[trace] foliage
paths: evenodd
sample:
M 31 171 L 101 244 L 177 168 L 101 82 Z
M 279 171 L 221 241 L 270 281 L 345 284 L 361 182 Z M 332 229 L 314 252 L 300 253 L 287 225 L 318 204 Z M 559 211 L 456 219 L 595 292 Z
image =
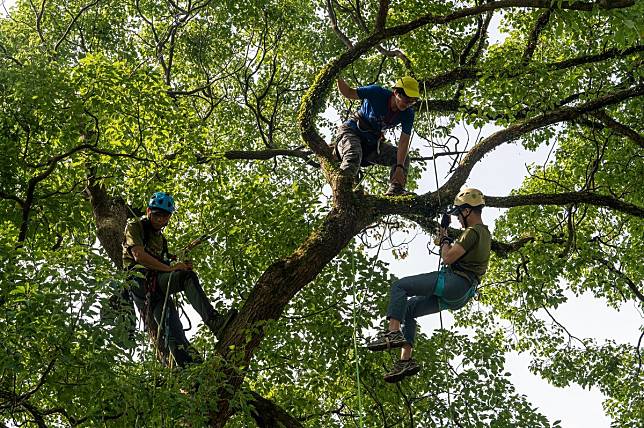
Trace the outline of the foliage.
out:
M 531 370 L 556 386 L 598 387 L 607 397 L 603 407 L 616 426 L 637 426 L 644 417 L 641 346 L 574 337 L 552 315 L 553 309 L 586 292 L 614 307 L 630 302 L 643 310 L 644 203 L 642 149 L 642 46 L 644 2 L 564 2 L 525 1 L 525 7 L 507 7 L 506 2 L 401 0 L 376 2 L 275 0 L 171 2 L 94 0 L 34 2 L 21 0 L 0 21 L 0 324 L 0 424 L 35 426 L 219 426 L 247 426 L 257 420 L 255 392 L 305 426 L 351 426 L 360 423 L 360 400 L 364 405 L 364 426 L 558 427 L 515 390 L 503 366 L 508 351 L 527 351 L 532 357 Z M 420 375 L 392 387 L 380 379 L 390 357 L 354 349 L 353 334 L 361 345 L 381 324 L 392 278 L 378 254 L 392 230 L 436 227 L 434 217 L 465 181 L 473 165 L 496 146 L 516 141 L 531 150 L 554 144 L 552 159 L 544 166 L 533 166 L 523 184 L 509 195 L 488 200 L 490 205 L 509 209 L 495 226 L 495 240 L 512 248 L 493 257 L 480 302 L 456 313 L 458 328 L 420 336 L 413 355 L 424 367 Z M 117 206 L 137 216 L 151 192 L 162 189 L 175 195 L 179 209 L 166 233 L 174 251 L 203 234 L 209 238 L 190 254 L 205 289 L 218 309 L 233 306 L 241 309 L 239 329 L 217 342 L 201 325 L 191 341 L 207 362 L 181 371 L 162 367 L 148 338 L 105 322 L 99 313 L 126 275 L 115 269 L 108 239 L 119 242 L 122 230 L 109 229 Z M 413 157 L 430 157 L 430 140 L 450 178 L 440 192 L 398 202 L 376 196 L 386 185 L 387 170 L 374 168 L 364 181 L 362 194 L 343 190 L 333 163 L 311 136 L 321 130 L 326 141 L 350 106 L 329 85 L 339 74 L 354 86 L 376 82 L 387 85 L 403 73 L 419 78 L 424 100 L 418 105 Z M 502 130 L 463 143 L 453 135 L 466 124 L 469 130 L 492 124 Z M 415 159 L 409 187 L 434 172 L 434 162 Z M 506 37 L 498 43 L 490 39 L 497 18 Z M 386 4 L 384 28 L 376 27 L 380 4 Z M 355 359 L 360 362 L 361 396 L 357 394 Z M 100 191 L 106 194 L 111 215 L 102 210 Z M 311 118 L 313 132 L 308 130 L 310 108 L 325 114 Z

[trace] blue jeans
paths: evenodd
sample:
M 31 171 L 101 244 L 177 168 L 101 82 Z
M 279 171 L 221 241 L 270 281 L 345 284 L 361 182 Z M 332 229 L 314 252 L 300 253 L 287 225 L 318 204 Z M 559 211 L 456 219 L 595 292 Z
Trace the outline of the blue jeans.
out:
M 387 319 L 393 319 L 401 321 L 403 334 L 407 342 L 412 346 L 415 338 L 417 322 L 416 318 L 426 315 L 439 312 L 441 309 L 439 297 L 435 294 L 437 281 L 439 272 L 431 272 L 402 278 L 392 284 L 390 292 L 390 301 L 387 311 Z M 443 297 L 449 300 L 456 300 L 464 296 L 473 285 L 468 279 L 456 274 L 448 269 L 445 273 L 445 285 Z M 459 308 L 467 302 L 466 299 Z M 457 306 L 451 309 L 458 309 Z

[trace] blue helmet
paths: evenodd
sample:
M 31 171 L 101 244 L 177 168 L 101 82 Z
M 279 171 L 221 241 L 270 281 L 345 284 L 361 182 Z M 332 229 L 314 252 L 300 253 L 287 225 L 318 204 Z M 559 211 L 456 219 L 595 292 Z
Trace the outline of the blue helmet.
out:
M 164 192 L 155 192 L 152 196 L 148 204 L 148 208 L 153 209 L 159 209 L 171 214 L 175 212 L 175 207 L 174 198 L 170 195 Z

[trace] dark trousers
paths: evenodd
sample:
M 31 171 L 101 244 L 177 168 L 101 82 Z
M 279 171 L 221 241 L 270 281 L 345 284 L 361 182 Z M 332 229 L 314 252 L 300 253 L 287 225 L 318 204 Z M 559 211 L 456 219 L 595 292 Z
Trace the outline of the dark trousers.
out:
M 199 355 L 191 346 L 185 335 L 180 319 L 180 315 L 173 300 L 172 295 L 183 291 L 190 303 L 206 323 L 214 315 L 215 311 L 199 283 L 198 276 L 192 271 L 176 271 L 171 273 L 157 272 L 156 288 L 146 299 L 147 291 L 142 278 L 134 278 L 134 285 L 131 289 L 135 302 L 148 328 L 156 329 L 157 345 L 165 357 L 170 354 L 178 366 L 183 367 L 188 364 L 201 362 Z M 169 296 L 166 302 L 166 292 Z

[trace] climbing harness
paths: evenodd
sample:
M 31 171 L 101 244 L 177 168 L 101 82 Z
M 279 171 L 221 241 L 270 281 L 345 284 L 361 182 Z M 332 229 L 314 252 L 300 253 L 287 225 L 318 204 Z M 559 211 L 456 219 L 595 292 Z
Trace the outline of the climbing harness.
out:
M 455 310 L 460 308 L 466 304 L 470 299 L 476 295 L 476 283 L 470 280 L 471 286 L 462 297 L 455 299 L 448 299 L 444 297 L 445 285 L 445 274 L 449 269 L 446 267 L 442 267 L 439 272 L 434 294 L 438 297 L 440 310 L 449 309 Z

